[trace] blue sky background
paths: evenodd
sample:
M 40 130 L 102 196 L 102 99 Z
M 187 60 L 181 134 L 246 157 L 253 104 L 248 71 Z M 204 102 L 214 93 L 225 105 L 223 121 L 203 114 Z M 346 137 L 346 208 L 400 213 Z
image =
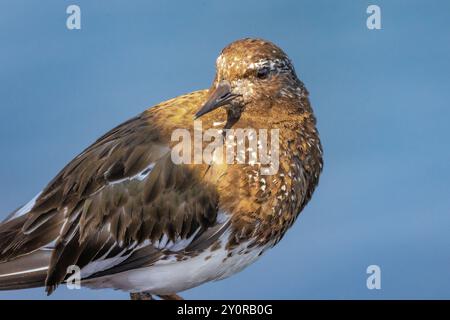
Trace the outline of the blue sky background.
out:
M 208 87 L 213 78 L 215 59 L 221 49 L 231 41 L 248 36 L 262 37 L 275 42 L 289 54 L 300 77 L 309 89 L 324 147 L 325 165 L 319 186 L 312 201 L 280 244 L 243 272 L 224 281 L 207 284 L 184 293 L 184 298 L 233 299 L 311 299 L 450 298 L 450 144 L 450 3 L 446 1 L 323 1 L 142 1 L 47 1 L 0 0 L 0 217 L 32 198 L 71 159 L 104 132 L 155 103 L 191 91 Z M 50 299 L 127 299 L 127 293 L 110 290 L 69 290 L 62 286 Z M 77 3 L 82 9 L 82 31 L 66 30 L 66 6 Z M 382 30 L 372 31 L 366 28 L 366 9 L 369 4 L 378 4 L 382 11 Z M 381 290 L 367 290 L 366 285 L 366 267 L 372 264 L 380 265 L 382 271 Z M 0 292 L 0 299 L 46 299 L 43 289 Z

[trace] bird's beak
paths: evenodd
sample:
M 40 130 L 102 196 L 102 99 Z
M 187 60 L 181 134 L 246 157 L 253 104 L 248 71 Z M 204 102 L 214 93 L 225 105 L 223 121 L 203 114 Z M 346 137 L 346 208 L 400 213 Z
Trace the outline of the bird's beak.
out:
M 231 84 L 227 81 L 223 80 L 218 84 L 216 88 L 211 91 L 208 98 L 206 102 L 199 110 L 195 115 L 195 119 L 196 119 L 207 113 L 208 113 L 222 106 L 227 104 L 238 96 L 233 94 L 231 90 Z

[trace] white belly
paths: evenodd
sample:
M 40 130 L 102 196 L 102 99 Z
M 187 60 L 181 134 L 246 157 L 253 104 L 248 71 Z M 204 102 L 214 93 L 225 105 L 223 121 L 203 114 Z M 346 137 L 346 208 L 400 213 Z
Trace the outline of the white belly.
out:
M 154 294 L 170 294 L 180 292 L 197 286 L 208 281 L 219 280 L 238 272 L 255 261 L 260 255 L 265 248 L 259 247 L 255 247 L 244 253 L 248 247 L 246 243 L 234 249 L 231 257 L 227 257 L 229 251 L 222 247 L 214 251 L 208 249 L 199 255 L 183 261 L 176 261 L 176 258 L 160 261 L 149 267 L 138 269 L 128 271 L 87 281 L 84 285 L 93 288 L 113 288 L 131 292 L 138 292 L 147 291 Z

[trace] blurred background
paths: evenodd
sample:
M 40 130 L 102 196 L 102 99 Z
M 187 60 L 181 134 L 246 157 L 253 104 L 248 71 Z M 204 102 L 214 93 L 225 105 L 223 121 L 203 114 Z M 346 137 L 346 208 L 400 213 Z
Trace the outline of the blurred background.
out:
M 214 75 L 214 62 L 221 49 L 232 41 L 246 37 L 260 37 L 273 41 L 286 51 L 293 61 L 298 74 L 309 90 L 324 148 L 325 165 L 319 186 L 311 202 L 279 245 L 241 273 L 220 282 L 209 283 L 181 294 L 188 299 L 375 299 L 408 298 L 435 299 L 450 298 L 450 146 L 450 27 L 450 5 L 448 1 L 379 0 L 375 1 L 333 0 L 286 1 L 150 1 L 50 0 L 44 1 L 0 0 L 0 218 L 27 202 L 44 187 L 65 164 L 107 130 L 159 102 L 191 91 L 209 87 Z M 69 290 L 62 285 L 49 299 L 128 299 L 128 293 L 110 290 Z M 0 299 L 47 299 L 43 288 L 20 291 L 0 292 Z M 367 8 L 371 3 L 381 7 L 381 31 L 366 28 Z M 373 263 L 381 267 L 381 290 L 368 290 L 366 268 Z M 81 7 L 81 30 L 68 30 L 66 9 L 71 3 Z

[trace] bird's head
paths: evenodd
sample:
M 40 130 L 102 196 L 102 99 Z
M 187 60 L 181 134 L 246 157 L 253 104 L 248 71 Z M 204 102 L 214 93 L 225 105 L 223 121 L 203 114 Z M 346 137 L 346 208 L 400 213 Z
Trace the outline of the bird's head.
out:
M 278 47 L 271 42 L 259 39 L 244 39 L 233 42 L 223 49 L 216 62 L 216 76 L 210 89 L 207 101 L 197 112 L 195 116 L 197 118 L 218 108 L 224 106 L 229 113 L 239 115 L 247 108 L 258 105 L 270 105 L 270 102 L 282 97 L 294 97 L 304 94 L 304 87 L 298 79 L 293 66 L 287 55 Z

